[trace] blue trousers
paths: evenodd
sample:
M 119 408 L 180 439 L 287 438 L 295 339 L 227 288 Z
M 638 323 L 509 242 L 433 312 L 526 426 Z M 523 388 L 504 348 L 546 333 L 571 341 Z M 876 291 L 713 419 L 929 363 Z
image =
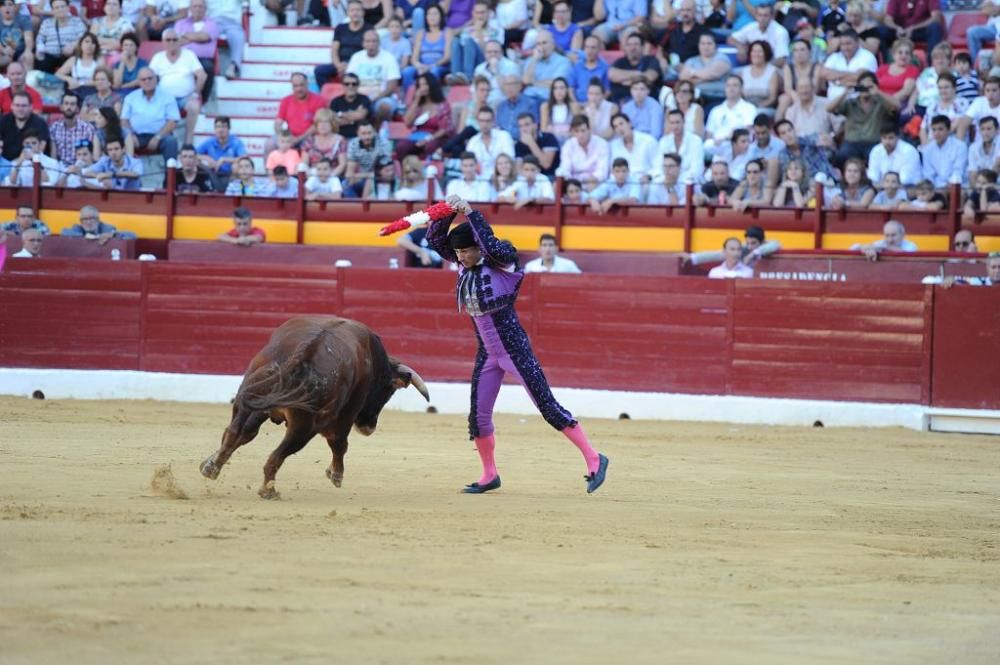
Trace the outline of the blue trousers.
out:
M 467 36 L 463 36 L 458 38 L 453 38 L 452 42 L 451 59 L 451 69 L 453 73 L 459 74 L 463 74 L 471 81 L 473 77 L 475 68 L 477 65 L 484 61 L 484 55 L 478 44 L 473 38 Z

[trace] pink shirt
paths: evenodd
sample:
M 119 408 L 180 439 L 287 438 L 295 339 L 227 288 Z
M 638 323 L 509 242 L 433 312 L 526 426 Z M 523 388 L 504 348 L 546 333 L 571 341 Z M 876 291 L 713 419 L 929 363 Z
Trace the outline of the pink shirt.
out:
M 207 32 L 211 37 L 209 42 L 190 42 L 183 45 L 201 59 L 213 60 L 217 52 L 217 43 L 220 32 L 218 27 L 212 19 L 207 17 L 201 21 L 196 22 L 189 17 L 176 22 L 174 28 L 179 36 L 194 32 Z
M 286 167 L 289 175 L 294 177 L 297 172 L 297 168 L 301 160 L 300 154 L 296 149 L 291 149 L 283 153 L 279 150 L 275 150 L 268 154 L 266 162 L 266 168 L 270 173 L 277 166 L 281 165 Z
M 582 148 L 574 136 L 565 142 L 561 148 L 560 165 L 557 171 L 557 175 L 579 179 L 595 179 L 599 182 L 605 182 L 608 178 L 610 167 L 610 151 L 608 142 L 602 138 L 592 134 L 586 148 Z

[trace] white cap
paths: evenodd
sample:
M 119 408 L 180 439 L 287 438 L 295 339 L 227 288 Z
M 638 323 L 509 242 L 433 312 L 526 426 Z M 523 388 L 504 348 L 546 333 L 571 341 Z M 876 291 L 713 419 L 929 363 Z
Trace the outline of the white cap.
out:
M 352 267 L 352 261 L 345 259 L 336 259 L 334 266 L 340 268 L 345 268 Z
M 153 261 L 157 260 L 155 255 L 146 253 L 147 254 L 143 254 L 139 255 L 138 260 L 143 261 Z

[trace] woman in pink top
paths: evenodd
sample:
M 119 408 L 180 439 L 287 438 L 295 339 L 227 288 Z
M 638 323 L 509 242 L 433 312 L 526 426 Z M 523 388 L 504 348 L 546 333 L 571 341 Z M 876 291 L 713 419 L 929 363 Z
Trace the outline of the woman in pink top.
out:
M 902 106 L 906 106 L 906 101 L 912 94 L 915 88 L 916 81 L 920 74 L 919 68 L 913 64 L 913 42 L 906 38 L 900 38 L 892 46 L 892 64 L 882 64 L 876 71 L 879 88 L 883 93 L 893 98 Z

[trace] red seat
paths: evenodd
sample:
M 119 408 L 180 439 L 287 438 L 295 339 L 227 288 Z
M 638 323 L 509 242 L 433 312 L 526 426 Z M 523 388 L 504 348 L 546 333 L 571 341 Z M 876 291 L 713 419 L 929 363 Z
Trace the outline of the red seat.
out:
M 918 66 L 922 72 L 922 70 L 927 67 L 927 52 L 923 49 L 914 49 L 913 53 L 913 57 L 918 61 Z
M 165 44 L 160 41 L 146 41 L 141 44 L 138 51 L 138 57 L 143 59 L 148 63 L 156 53 L 165 50 Z
M 463 85 L 458 85 L 449 87 L 447 99 L 450 105 L 455 106 L 461 104 L 463 104 L 471 98 L 472 94 L 469 86 Z
M 333 82 L 325 83 L 320 92 L 320 95 L 328 102 L 337 97 L 341 96 L 343 93 L 343 87 L 342 83 Z
M 403 122 L 390 122 L 388 131 L 390 140 L 397 140 L 405 138 L 411 133 L 411 129 Z
M 967 48 L 967 32 L 971 27 L 987 23 L 987 16 L 979 12 L 964 12 L 954 14 L 948 28 L 948 43 L 955 47 Z
M 617 60 L 623 57 L 623 51 L 619 50 L 608 50 L 600 52 L 600 56 L 608 65 L 613 64 Z

